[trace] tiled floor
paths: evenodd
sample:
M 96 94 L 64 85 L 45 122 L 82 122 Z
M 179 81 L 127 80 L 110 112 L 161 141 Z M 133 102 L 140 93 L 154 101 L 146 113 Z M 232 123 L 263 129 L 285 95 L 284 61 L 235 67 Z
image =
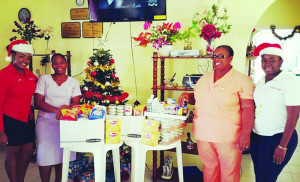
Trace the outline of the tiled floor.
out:
M 280 175 L 278 179 L 278 182 L 300 182 L 300 147 L 299 145 L 295 152 L 293 157 L 289 163 L 284 169 L 282 173 Z M 240 181 L 243 182 L 255 182 L 255 176 L 253 170 L 253 166 L 250 155 L 248 153 L 247 155 L 243 155 L 242 166 L 242 176 Z M 37 165 L 33 163 L 30 163 L 26 176 L 25 182 L 40 182 L 39 171 Z M 9 182 L 4 166 L 5 151 L 4 150 L 0 150 L 0 181 L 3 182 Z M 146 168 L 145 182 L 150 182 L 151 180 L 151 174 Z M 55 181 L 54 180 L 54 172 L 53 170 L 51 178 L 51 182 Z
M 299 136 L 299 140 L 298 146 L 292 158 L 288 164 L 280 175 L 277 181 L 280 182 L 300 182 L 300 138 Z M 253 164 L 251 160 L 251 158 L 249 154 L 245 155 L 243 155 L 242 164 L 241 163 L 242 169 L 242 176 L 240 181 L 243 182 L 255 182 L 255 176 L 253 170 Z M 25 182 L 40 182 L 39 172 L 38 167 L 35 163 L 30 163 L 26 176 Z M 4 166 L 5 151 L 4 150 L 0 148 L 0 182 L 9 182 Z M 150 182 L 151 180 L 151 174 L 146 168 L 145 178 L 145 182 Z M 297 130 L 300 137 L 300 124 L 300 122 L 299 121 L 296 128 Z M 53 170 L 51 178 L 51 182 L 55 181 L 54 180 L 54 172 Z

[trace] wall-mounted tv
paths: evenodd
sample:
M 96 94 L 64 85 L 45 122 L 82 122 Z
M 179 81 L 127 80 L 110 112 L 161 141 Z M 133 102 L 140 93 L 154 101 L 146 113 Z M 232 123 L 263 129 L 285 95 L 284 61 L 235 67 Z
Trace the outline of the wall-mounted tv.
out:
M 90 20 L 96 22 L 112 22 L 133 21 L 147 21 L 162 20 L 166 20 L 166 0 L 88 0 L 88 3 Z

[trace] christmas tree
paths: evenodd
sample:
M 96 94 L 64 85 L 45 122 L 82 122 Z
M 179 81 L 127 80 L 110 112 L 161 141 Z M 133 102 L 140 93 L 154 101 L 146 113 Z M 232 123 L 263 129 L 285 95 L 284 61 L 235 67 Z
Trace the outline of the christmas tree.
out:
M 120 82 L 118 77 L 116 77 L 115 66 L 115 61 L 110 53 L 110 50 L 96 49 L 92 56 L 88 59 L 91 60 L 87 62 L 88 68 L 85 70 L 86 74 L 86 78 L 83 85 L 81 85 L 82 98 L 81 103 L 105 105 L 106 106 L 110 104 L 124 105 L 128 100 L 125 99 L 130 95 L 123 91 L 121 87 L 119 86 Z
M 81 85 L 82 98 L 81 103 L 105 105 L 113 104 L 122 105 L 129 101 L 125 99 L 130 95 L 123 91 L 120 86 L 120 82 L 118 77 L 116 77 L 115 66 L 115 61 L 110 53 L 110 50 L 96 49 L 92 56 L 89 59 L 87 63 L 88 67 L 85 71 L 86 75 L 86 78 L 83 85 Z M 122 181 L 126 180 L 129 178 L 131 155 L 129 146 L 123 145 L 120 150 L 121 170 L 121 175 Z M 111 152 L 108 152 L 108 157 L 111 156 Z

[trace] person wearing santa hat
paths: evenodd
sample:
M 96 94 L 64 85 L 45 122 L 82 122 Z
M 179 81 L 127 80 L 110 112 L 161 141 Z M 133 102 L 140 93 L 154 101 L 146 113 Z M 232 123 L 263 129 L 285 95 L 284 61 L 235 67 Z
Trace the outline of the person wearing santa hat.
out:
M 31 107 L 31 100 L 36 87 L 37 77 L 26 68 L 29 64 L 32 58 L 33 50 L 32 46 L 23 40 L 16 40 L 11 42 L 7 48 L 8 54 L 6 58 L 7 61 L 11 60 L 11 63 L 0 71 L 1 84 L 0 95 L 0 146 L 6 146 L 5 168 L 10 181 L 15 182 L 24 181 L 26 171 L 35 148 L 35 124 Z
M 254 126 L 253 131 L 251 134 L 251 144 L 250 151 L 254 166 L 254 170 L 256 178 L 256 182 L 275 182 L 283 169 L 291 158 L 297 146 L 298 138 L 295 128 L 299 117 L 300 107 L 300 96 L 299 92 L 300 88 L 300 79 L 291 73 L 281 70 L 281 66 L 283 62 L 283 50 L 279 44 L 261 43 L 254 51 L 254 56 L 261 56 L 261 67 L 265 73 L 264 77 L 260 79 L 256 85 L 254 93 L 254 100 L 256 105 Z

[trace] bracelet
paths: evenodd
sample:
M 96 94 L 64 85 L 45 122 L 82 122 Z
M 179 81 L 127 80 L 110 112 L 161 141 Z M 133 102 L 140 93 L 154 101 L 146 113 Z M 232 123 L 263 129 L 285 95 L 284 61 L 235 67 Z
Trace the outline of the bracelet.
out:
M 287 148 L 282 147 L 279 145 L 278 144 L 278 148 L 285 150 L 287 150 Z

